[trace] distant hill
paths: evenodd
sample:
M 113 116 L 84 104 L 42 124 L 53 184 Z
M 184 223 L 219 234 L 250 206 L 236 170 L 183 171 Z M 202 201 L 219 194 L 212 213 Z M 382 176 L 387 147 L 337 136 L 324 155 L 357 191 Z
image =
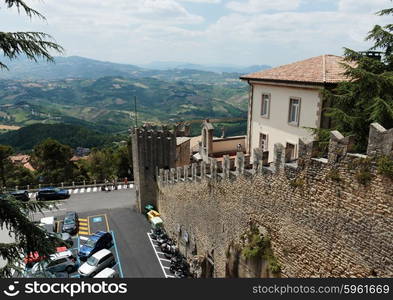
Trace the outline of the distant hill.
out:
M 144 68 L 160 70 L 171 70 L 175 69 L 192 70 L 196 70 L 209 72 L 224 73 L 232 73 L 245 74 L 259 71 L 271 68 L 271 66 L 267 65 L 240 66 L 236 65 L 224 64 L 214 64 L 208 65 L 195 64 L 184 62 L 173 62 L 158 61 L 139 66 Z
M 9 71 L 5 70 L 0 71 L 0 79 L 39 80 L 54 80 L 68 78 L 98 78 L 108 76 L 133 76 L 134 73 L 141 71 L 141 68 L 133 65 L 121 64 L 100 61 L 76 56 L 69 57 L 56 57 L 54 63 L 44 61 L 34 62 L 22 57 L 20 59 L 9 61 L 3 60 L 8 66 L 10 70 Z
M 95 147 L 99 147 L 111 144 L 112 142 L 121 139 L 118 137 L 100 133 L 81 126 L 62 124 L 36 124 L 24 127 L 23 127 L 15 131 L 11 131 L 1 134 L 0 135 L 0 144 L 6 144 L 11 146 L 18 151 L 27 151 L 32 149 L 35 145 L 48 138 L 53 138 L 64 144 L 68 145 L 74 148 L 79 147 L 85 147 L 90 148 Z
M 244 67 L 232 65 L 203 65 L 186 63 L 166 62 L 158 62 L 147 65 L 141 66 L 100 61 L 76 56 L 69 57 L 55 57 L 55 63 L 51 63 L 44 61 L 34 62 L 22 57 L 16 60 L 0 59 L 8 65 L 9 70 L 0 70 L 0 79 L 25 80 L 57 80 L 74 78 L 81 79 L 97 79 L 102 77 L 117 76 L 132 78 L 138 78 L 153 77 L 168 81 L 175 81 L 182 80 L 207 83 L 212 82 L 216 83 L 228 79 L 238 79 L 240 75 L 262 70 L 271 67 L 264 65 Z

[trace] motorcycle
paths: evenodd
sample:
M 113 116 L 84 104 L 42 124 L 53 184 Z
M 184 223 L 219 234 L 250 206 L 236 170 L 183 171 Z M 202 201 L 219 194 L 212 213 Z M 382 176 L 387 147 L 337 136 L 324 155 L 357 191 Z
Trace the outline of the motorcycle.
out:
M 151 229 L 150 234 L 150 235 L 153 240 L 157 240 L 159 238 L 163 238 L 166 233 L 163 229 L 159 228 L 157 229 Z

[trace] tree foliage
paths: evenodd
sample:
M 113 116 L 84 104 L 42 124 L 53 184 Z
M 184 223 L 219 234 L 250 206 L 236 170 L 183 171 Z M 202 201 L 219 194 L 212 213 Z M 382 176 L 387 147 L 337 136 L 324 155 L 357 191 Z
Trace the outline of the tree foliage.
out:
M 0 278 L 12 277 L 12 270 L 20 271 L 20 265 L 21 257 L 37 251 L 39 255 L 46 257 L 55 252 L 55 243 L 53 239 L 49 239 L 47 232 L 43 230 L 35 224 L 29 220 L 29 214 L 42 211 L 45 208 L 49 208 L 50 202 L 38 202 L 34 201 L 24 202 L 19 201 L 8 195 L 0 195 L 0 231 L 8 233 L 11 242 L 5 242 L 2 240 L 0 244 L 0 259 L 6 262 L 0 266 Z M 12 60 L 23 54 L 32 60 L 37 60 L 37 58 L 44 58 L 50 61 L 54 58 L 49 54 L 50 49 L 61 53 L 62 47 L 50 40 L 50 36 L 41 32 L 0 32 L 0 49 L 5 57 Z M 6 167 L 10 165 L 9 157 L 12 153 L 12 148 L 8 146 L 0 146 L 0 168 L 3 186 L 6 184 Z M 29 17 L 36 16 L 44 18 L 39 12 L 31 8 L 22 0 L 4 0 L 6 7 L 9 8 L 16 7 L 19 11 L 23 10 Z M 8 67 L 4 63 L 0 62 L 0 69 Z
M 370 124 L 375 121 L 387 128 L 393 127 L 393 56 L 392 52 L 393 48 L 393 23 L 385 26 L 375 25 L 368 35 L 366 39 L 375 43 L 370 50 L 379 50 L 382 54 L 381 59 L 374 57 L 370 57 L 364 53 L 354 51 L 350 49 L 346 48 L 344 53 L 345 61 L 345 73 L 350 79 L 350 81 L 341 83 L 334 89 L 325 89 L 323 92 L 324 99 L 332 103 L 331 107 L 327 110 L 326 115 L 332 118 L 333 129 L 336 129 L 346 135 L 355 135 L 357 151 L 366 151 Z M 393 15 L 393 9 L 387 9 L 377 13 L 380 15 Z
M 42 256 L 47 256 L 55 252 L 55 248 L 53 240 L 49 239 L 47 232 L 30 221 L 28 217 L 29 213 L 42 212 L 43 209 L 49 208 L 50 202 L 39 202 L 35 201 L 21 202 L 10 196 L 0 195 L 0 230 L 7 232 L 10 238 L 13 242 L 0 242 L 0 259 L 6 260 L 6 265 L 0 268 L 0 278 L 11 277 L 12 271 L 21 272 L 20 261 L 23 256 L 36 251 Z
M 9 59 L 15 59 L 21 55 L 25 55 L 28 59 L 36 61 L 40 58 L 46 59 L 48 61 L 53 61 L 53 57 L 50 53 L 51 50 L 60 53 L 64 50 L 61 46 L 54 42 L 51 36 L 42 32 L 0 32 L 0 49 L 3 53 L 3 55 Z M 37 11 L 28 6 L 23 0 L 4 0 L 7 8 L 16 7 L 20 12 L 22 9 L 29 18 L 34 16 L 44 19 L 46 18 Z M 1 62 L 0 63 L 0 69 L 3 68 L 8 69 L 7 65 Z
M 11 147 L 7 145 L 0 145 L 0 177 L 2 186 L 5 187 L 7 184 L 6 175 L 6 171 L 9 167 L 10 163 L 11 163 L 9 157 L 13 152 L 12 147 Z
M 31 162 L 36 169 L 43 182 L 47 183 L 51 182 L 53 183 L 57 183 L 65 181 L 73 177 L 74 165 L 70 160 L 73 155 L 72 149 L 68 145 L 64 145 L 55 140 L 49 138 L 34 147 L 33 154 L 31 158 Z

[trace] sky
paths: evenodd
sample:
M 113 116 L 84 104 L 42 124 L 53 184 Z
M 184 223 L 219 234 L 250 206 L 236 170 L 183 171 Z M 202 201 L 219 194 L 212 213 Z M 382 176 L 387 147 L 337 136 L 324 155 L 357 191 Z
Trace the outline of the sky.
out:
M 175 61 L 201 64 L 266 65 L 276 66 L 324 54 L 342 55 L 344 46 L 356 50 L 366 50 L 372 45 L 365 41 L 365 37 L 374 24 L 384 25 L 391 21 L 388 17 L 375 16 L 375 12 L 393 5 L 390 0 L 60 0 L 24 0 L 32 7 L 38 10 L 46 16 L 46 22 L 35 17 L 31 20 L 15 9 L 7 9 L 0 3 L 0 31 L 41 31 L 51 34 L 65 49 L 65 56 L 76 55 L 100 60 L 141 65 L 155 61 Z

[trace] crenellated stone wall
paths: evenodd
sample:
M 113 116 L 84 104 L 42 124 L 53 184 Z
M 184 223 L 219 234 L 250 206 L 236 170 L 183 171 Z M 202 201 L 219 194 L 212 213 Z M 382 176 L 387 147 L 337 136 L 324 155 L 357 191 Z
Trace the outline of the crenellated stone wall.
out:
M 265 167 L 259 159 L 250 164 L 244 161 L 244 155 L 239 153 L 232 167 L 225 157 L 221 164 L 211 158 L 209 163 L 168 170 L 160 170 L 158 180 L 158 207 L 167 229 L 173 237 L 179 241 L 180 248 L 191 260 L 200 262 L 194 269 L 201 276 L 197 269 L 203 261 L 209 261 L 210 266 L 214 266 L 212 274 L 215 278 L 228 276 L 228 265 L 233 245 L 240 245 L 242 235 L 250 228 L 250 224 L 256 224 L 265 230 L 270 237 L 273 253 L 281 267 L 281 277 L 393 277 L 393 180 L 379 173 L 377 168 L 378 155 L 392 156 L 393 139 L 391 133 L 377 124 L 373 124 L 370 133 L 369 155 L 351 154 L 352 142 L 351 137 L 344 137 L 337 131 L 331 133 L 328 158 L 315 158 L 313 143 L 301 142 L 299 146 L 300 157 L 296 164 L 285 164 L 283 146 L 278 144 L 275 148 L 275 161 L 271 167 Z

